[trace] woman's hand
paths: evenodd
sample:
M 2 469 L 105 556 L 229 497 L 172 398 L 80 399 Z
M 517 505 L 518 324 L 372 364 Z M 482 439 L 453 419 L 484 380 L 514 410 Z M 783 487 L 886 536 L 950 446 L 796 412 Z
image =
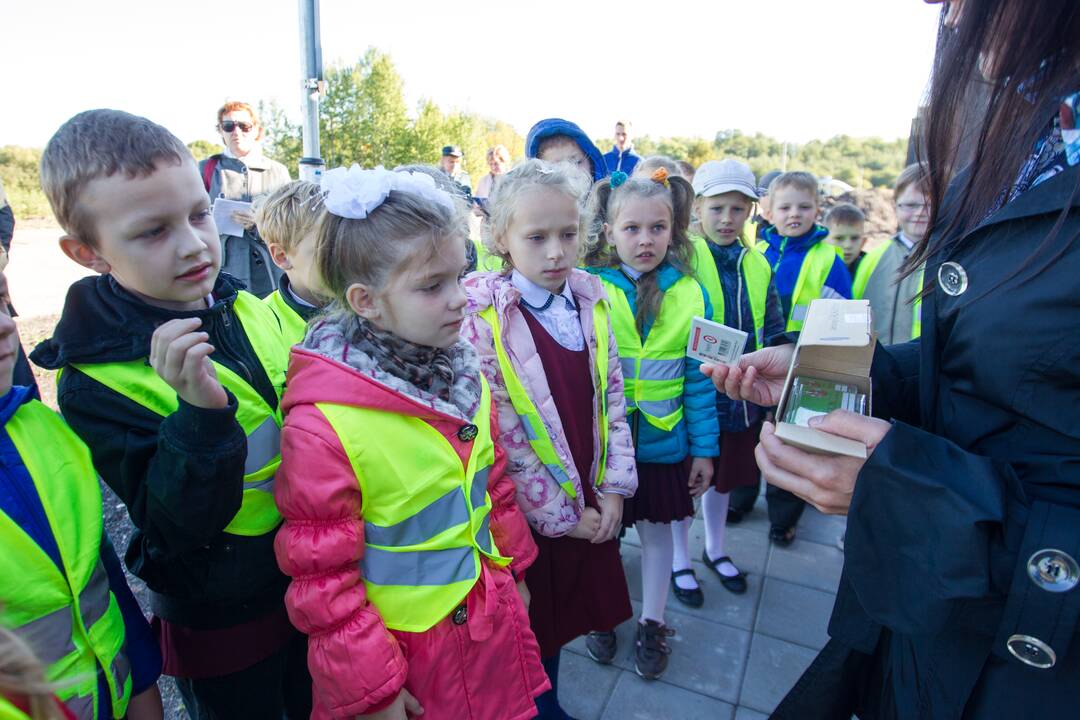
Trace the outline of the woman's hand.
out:
M 831 456 L 809 453 L 787 445 L 775 436 L 775 425 L 767 421 L 763 426 L 755 455 L 762 475 L 768 483 L 789 491 L 826 514 L 847 514 L 858 475 L 867 460 L 845 456 Z M 823 417 L 811 419 L 810 426 L 818 430 L 865 443 L 869 457 L 892 427 L 889 422 L 843 410 L 836 410 Z
M 243 210 L 236 210 L 231 213 L 231 218 L 246 230 L 251 230 L 255 225 L 255 217 L 252 212 Z
M 693 457 L 690 469 L 688 487 L 689 485 L 691 497 L 699 497 L 704 494 L 711 484 L 714 472 L 714 458 L 702 457 Z
M 779 401 L 794 351 L 794 345 L 788 344 L 756 351 L 742 356 L 737 366 L 705 364 L 701 366 L 702 373 L 710 377 L 719 391 L 724 393 L 734 400 L 745 400 L 764 407 L 775 406 Z
M 569 537 L 592 541 L 600 527 L 601 521 L 601 514 L 593 508 L 586 506 L 578 523 L 567 535 Z
M 623 510 L 624 496 L 613 493 L 598 494 L 598 500 L 601 507 L 601 514 L 600 525 L 591 542 L 595 544 L 606 542 L 614 538 L 618 532 L 621 522 Z
M 419 701 L 403 687 L 399 694 L 392 703 L 381 711 L 357 716 L 357 720 L 404 720 L 422 715 L 424 711 Z

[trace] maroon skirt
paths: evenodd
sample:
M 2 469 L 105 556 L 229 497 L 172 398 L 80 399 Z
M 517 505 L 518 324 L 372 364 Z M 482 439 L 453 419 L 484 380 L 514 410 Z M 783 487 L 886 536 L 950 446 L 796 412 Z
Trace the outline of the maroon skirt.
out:
M 531 625 L 539 645 L 542 659 L 553 657 L 568 642 L 591 631 L 610 631 L 633 615 L 627 585 L 616 539 L 597 545 L 586 540 L 564 537 L 552 538 L 532 533 L 539 550 L 538 558 L 526 571 L 525 580 L 531 594 L 529 613 Z
M 720 454 L 715 464 L 712 486 L 716 491 L 723 493 L 729 492 L 741 487 L 758 484 L 760 473 L 754 453 L 763 423 L 759 421 L 743 431 L 733 432 L 722 432 L 720 439 Z
M 693 516 L 695 511 L 688 484 L 691 460 L 689 458 L 679 463 L 637 463 L 638 487 L 635 495 L 624 502 L 622 522 L 625 527 L 631 527 L 636 521 L 645 521 L 657 523 L 667 523 Z

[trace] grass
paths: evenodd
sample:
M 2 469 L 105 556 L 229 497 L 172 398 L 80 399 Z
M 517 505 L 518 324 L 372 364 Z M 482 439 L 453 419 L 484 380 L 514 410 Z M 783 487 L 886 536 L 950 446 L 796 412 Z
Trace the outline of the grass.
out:
M 16 318 L 18 328 L 23 347 L 27 354 L 40 342 L 51 337 L 54 329 L 59 319 L 59 315 L 47 315 L 30 318 Z M 44 370 L 30 363 L 38 384 L 42 400 L 46 405 L 57 410 L 55 371 Z

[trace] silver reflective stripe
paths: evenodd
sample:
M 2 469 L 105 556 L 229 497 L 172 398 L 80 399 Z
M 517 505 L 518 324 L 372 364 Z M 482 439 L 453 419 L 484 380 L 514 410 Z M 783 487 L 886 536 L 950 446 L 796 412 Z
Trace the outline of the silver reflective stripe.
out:
M 803 322 L 808 312 L 809 305 L 803 304 L 797 304 L 792 308 L 790 321 L 799 322 Z
M 79 720 L 94 720 L 96 716 L 96 711 L 94 707 L 94 699 L 92 695 L 90 696 L 77 696 L 70 698 L 64 703 L 68 710 Z
M 556 464 L 546 464 L 544 465 L 560 485 L 570 483 L 570 478 L 560 465 Z
M 79 598 L 79 605 L 84 627 L 88 630 L 108 611 L 111 596 L 108 581 L 108 576 L 103 565 L 99 560 Z
M 627 378 L 633 378 L 636 370 L 636 364 L 634 358 L 620 358 L 620 363 L 623 375 Z
M 652 381 L 661 380 L 672 380 L 682 378 L 685 372 L 685 361 L 682 357 L 678 359 L 666 360 L 643 359 L 641 362 L 641 368 L 639 379 Z
M 381 526 L 365 520 L 365 544 L 398 547 L 414 545 L 422 543 L 452 527 L 469 521 L 469 512 L 466 506 L 463 490 L 459 487 L 453 489 L 408 518 L 390 526 Z
M 492 554 L 490 527 L 489 526 L 489 515 L 485 515 L 480 528 L 475 537 L 477 544 L 485 553 Z
M 367 545 L 361 563 L 361 567 L 366 580 L 373 584 L 389 586 L 442 586 L 475 578 L 476 566 L 471 545 L 442 550 L 395 552 Z
M 243 486 L 243 491 L 254 490 L 273 494 L 276 477 L 276 472 L 259 481 L 253 482 L 245 482 Z
M 46 665 L 50 665 L 76 650 L 72 641 L 73 627 L 72 608 L 67 606 L 16 628 L 17 634 L 28 643 L 40 660 Z
M 470 510 L 477 508 L 485 504 L 485 499 L 489 478 L 490 470 L 490 466 L 485 466 L 475 472 L 470 491 Z
M 764 332 L 763 328 L 760 328 L 755 331 L 755 335 L 756 345 L 755 349 L 763 349 L 764 341 Z
M 118 694 L 123 694 L 125 684 L 130 675 L 130 663 L 126 654 L 126 641 L 118 652 L 111 665 L 111 669 Z
M 524 428 L 528 441 L 536 441 L 539 437 L 532 425 L 531 421 L 527 415 L 518 415 L 518 416 Z
M 275 459 L 280 453 L 280 429 L 275 422 L 274 417 L 270 416 L 265 420 L 251 433 L 247 437 L 247 456 L 244 469 L 245 475 L 255 473 Z
M 672 414 L 678 410 L 680 404 L 677 398 L 658 401 L 639 401 L 638 406 L 643 412 L 657 418 L 662 418 Z

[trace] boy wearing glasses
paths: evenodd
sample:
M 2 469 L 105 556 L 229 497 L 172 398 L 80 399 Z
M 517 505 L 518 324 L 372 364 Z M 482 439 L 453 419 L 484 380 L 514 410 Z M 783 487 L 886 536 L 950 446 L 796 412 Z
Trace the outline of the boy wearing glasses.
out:
M 200 162 L 199 169 L 211 200 L 221 198 L 251 202 L 255 196 L 271 192 L 289 182 L 291 178 L 285 165 L 264 156 L 261 149 L 263 130 L 251 106 L 247 103 L 232 101 L 224 104 L 217 112 L 217 128 L 226 150 Z M 281 272 L 272 261 L 270 254 L 256 227 L 253 213 L 249 211 L 233 213 L 233 219 L 243 227 L 243 236 L 220 235 L 223 255 L 221 270 L 242 281 L 250 292 L 263 299 L 276 289 Z

